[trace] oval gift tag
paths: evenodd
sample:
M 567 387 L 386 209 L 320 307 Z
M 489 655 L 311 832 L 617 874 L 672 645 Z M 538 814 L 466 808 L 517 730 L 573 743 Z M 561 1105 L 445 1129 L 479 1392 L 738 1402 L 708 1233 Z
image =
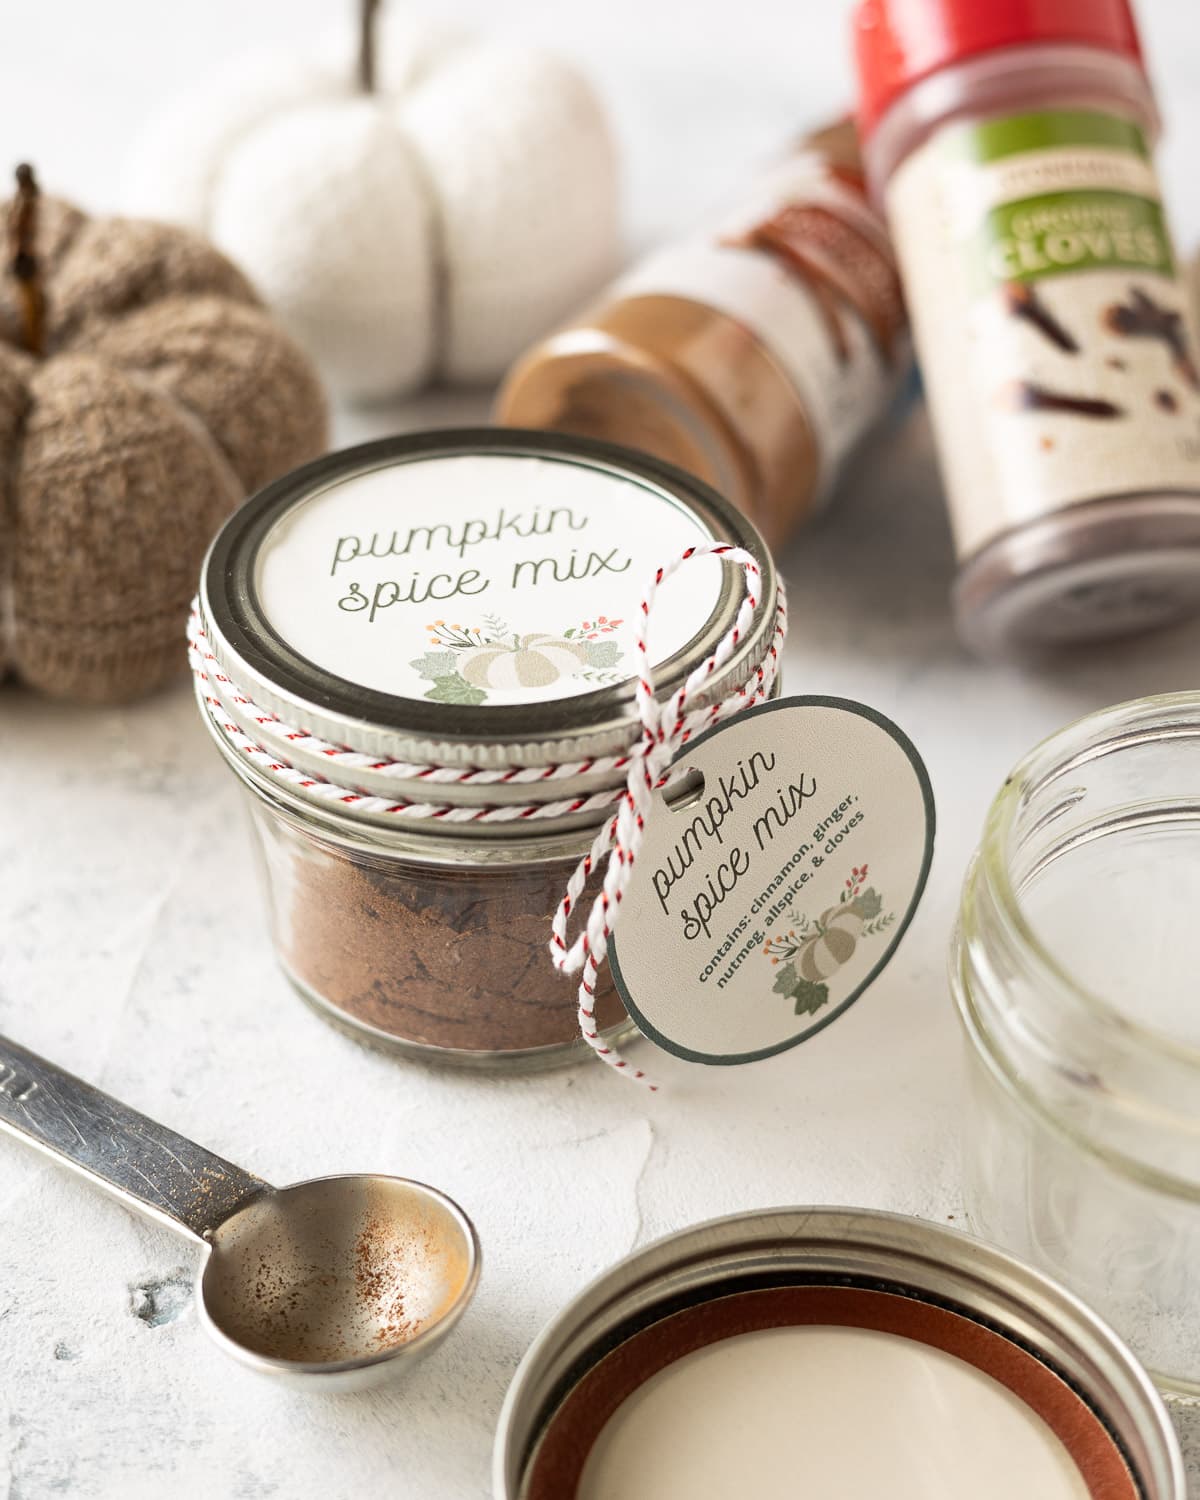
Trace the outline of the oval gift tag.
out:
M 935 818 L 929 775 L 914 745 L 896 725 L 873 709 L 848 700 L 816 696 L 789 698 L 761 705 L 697 738 L 686 750 L 686 766 L 704 781 L 689 778 L 684 794 L 657 794 L 609 953 L 614 980 L 625 1005 L 643 1032 L 665 1049 L 689 1060 L 713 1064 L 744 1063 L 793 1047 L 826 1025 L 857 999 L 889 962 L 921 899 L 932 855 Z

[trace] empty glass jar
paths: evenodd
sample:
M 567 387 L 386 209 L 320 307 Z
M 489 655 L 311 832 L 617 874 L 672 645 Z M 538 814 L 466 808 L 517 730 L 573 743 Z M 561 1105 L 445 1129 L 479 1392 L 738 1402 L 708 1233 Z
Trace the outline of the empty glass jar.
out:
M 972 1094 L 965 1139 L 968 1207 L 974 1228 L 1060 1277 L 1113 1323 L 1149 1367 L 1188 1425 L 1200 1410 L 1200 844 L 1200 693 L 1144 699 L 1098 713 L 1043 742 L 1009 777 L 991 809 L 978 854 L 968 874 L 952 957 L 952 983 L 969 1042 Z

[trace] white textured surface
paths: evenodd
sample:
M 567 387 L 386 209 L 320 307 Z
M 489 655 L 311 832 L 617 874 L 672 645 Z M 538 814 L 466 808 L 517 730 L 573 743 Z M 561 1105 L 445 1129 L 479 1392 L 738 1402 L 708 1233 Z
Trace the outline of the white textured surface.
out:
M 483 1500 L 493 1422 L 510 1372 L 539 1324 L 591 1275 L 646 1238 L 717 1213 L 784 1202 L 827 1201 L 890 1207 L 943 1220 L 958 1215 L 958 1041 L 944 981 L 944 953 L 960 877 L 988 799 L 1012 761 L 1042 735 L 1079 714 L 1129 696 L 1195 686 L 1200 626 L 1101 652 L 1054 676 L 973 664 L 960 652 L 946 618 L 950 554 L 925 427 L 920 418 L 858 466 L 826 521 L 785 556 L 794 616 L 786 673 L 792 689 L 859 696 L 897 719 L 924 750 L 938 798 L 941 832 L 927 899 L 886 977 L 845 1018 L 794 1053 L 746 1069 L 707 1071 L 654 1057 L 669 1088 L 650 1099 L 594 1067 L 527 1081 L 486 1080 L 400 1066 L 334 1034 L 296 1001 L 272 964 L 231 781 L 204 737 L 185 689 L 129 710 L 89 714 L 0 691 L 0 1027 L 268 1178 L 370 1168 L 425 1177 L 457 1196 L 478 1221 L 486 1252 L 480 1297 L 455 1337 L 393 1393 L 323 1403 L 275 1390 L 232 1366 L 204 1339 L 184 1298 L 161 1295 L 180 1315 L 154 1327 L 133 1314 L 139 1284 L 173 1278 L 190 1260 L 187 1243 L 109 1203 L 15 1146 L 0 1143 L 0 1493 L 14 1500 L 221 1496 L 309 1500 L 379 1491 L 413 1500 Z M 843 5 L 614 0 L 602 8 L 510 0 L 503 13 L 514 32 L 589 59 L 616 109 L 629 157 L 635 239 L 643 240 L 698 209 L 752 155 L 844 96 Z M 243 46 L 326 24 L 323 0 L 213 0 L 194 6 L 42 0 L 8 14 L 0 74 L 2 138 L 37 162 L 46 183 L 101 208 L 116 198 L 116 164 L 143 117 L 195 69 Z M 1175 0 L 1145 0 L 1148 39 L 1174 135 L 1164 157 L 1185 237 L 1200 229 L 1200 203 L 1187 157 L 1200 122 L 1200 26 Z M 461 396 L 342 422 L 345 442 L 403 425 L 479 416 L 483 404 Z M 479 25 L 496 12 L 481 0 L 444 0 L 438 11 Z

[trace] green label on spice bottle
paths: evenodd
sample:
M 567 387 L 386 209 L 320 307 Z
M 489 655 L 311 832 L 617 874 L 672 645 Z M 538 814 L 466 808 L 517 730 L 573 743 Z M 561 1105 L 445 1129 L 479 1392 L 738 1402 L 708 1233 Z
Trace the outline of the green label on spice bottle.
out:
M 1150 269 L 1169 274 L 1173 271 L 1173 259 L 1161 206 L 1153 201 L 1122 192 L 1073 192 L 1042 195 L 1003 205 L 988 213 L 982 234 L 983 263 L 992 282 L 1028 281 L 1069 271 L 1108 268 Z
M 1200 487 L 1200 389 L 1192 311 L 1177 270 L 1153 166 L 1141 128 L 1125 118 L 1097 111 L 1041 111 L 947 127 L 910 156 L 892 177 L 887 202 L 929 393 L 960 555 L 969 556 L 997 535 L 1036 517 L 1100 495 Z
M 1129 119 L 1103 112 L 1087 110 L 1045 110 L 976 122 L 950 137 L 949 148 L 980 164 L 1038 150 L 1089 147 L 1120 152 L 1150 161 L 1150 152 L 1142 129 Z

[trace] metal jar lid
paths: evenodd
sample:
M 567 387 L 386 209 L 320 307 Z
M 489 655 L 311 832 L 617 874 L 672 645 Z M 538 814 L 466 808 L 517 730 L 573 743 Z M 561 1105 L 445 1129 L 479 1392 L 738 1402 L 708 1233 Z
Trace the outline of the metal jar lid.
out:
M 603 443 L 543 432 L 482 428 L 416 433 L 343 450 L 292 472 L 251 498 L 221 529 L 204 564 L 199 598 L 207 639 L 225 686 L 217 685 L 224 713 L 270 752 L 307 773 L 332 780 L 329 761 L 286 735 L 290 727 L 383 760 L 479 769 L 573 764 L 621 754 L 636 734 L 637 716 L 629 646 L 637 605 L 653 571 L 696 543 L 726 542 L 753 552 L 763 569 L 763 603 L 747 636 L 699 701 L 714 701 L 751 675 L 772 640 L 777 582 L 772 560 L 750 521 L 703 483 L 650 457 Z M 675 592 L 655 682 L 661 697 L 676 689 L 730 628 L 743 594 L 739 574 L 709 557 L 691 564 L 666 585 Z M 618 784 L 621 775 L 604 766 L 539 792 L 535 783 L 437 784 L 437 799 L 463 806 L 525 802 Z M 364 793 L 416 800 L 429 798 L 429 782 L 398 780 L 364 764 L 353 769 L 353 786 Z M 403 597 L 432 587 L 436 593 L 424 603 Z M 462 591 L 445 604 L 436 592 L 456 586 Z
M 1182 1458 L 1167 1412 L 1147 1374 L 1110 1328 L 1067 1290 L 1003 1251 L 955 1230 L 888 1213 L 856 1209 L 799 1207 L 760 1211 L 709 1221 L 659 1241 L 625 1259 L 592 1283 L 543 1330 L 518 1367 L 501 1412 L 494 1451 L 493 1500 L 524 1500 L 550 1492 L 544 1473 L 552 1443 L 580 1467 L 601 1423 L 638 1387 L 644 1348 L 675 1320 L 692 1319 L 686 1353 L 722 1336 L 708 1331 L 735 1298 L 789 1293 L 796 1288 L 837 1295 L 884 1293 L 923 1316 L 948 1317 L 1032 1367 L 1076 1409 L 1066 1424 L 1076 1436 L 1087 1423 L 1124 1480 L 1101 1493 L 1137 1495 L 1139 1500 L 1186 1500 Z M 555 1500 L 571 1500 L 574 1487 L 562 1488 L 560 1472 Z M 660 1346 L 649 1369 L 666 1368 Z M 804 1474 L 796 1474 L 797 1492 L 805 1490 Z M 614 1393 L 609 1370 L 621 1384 Z

